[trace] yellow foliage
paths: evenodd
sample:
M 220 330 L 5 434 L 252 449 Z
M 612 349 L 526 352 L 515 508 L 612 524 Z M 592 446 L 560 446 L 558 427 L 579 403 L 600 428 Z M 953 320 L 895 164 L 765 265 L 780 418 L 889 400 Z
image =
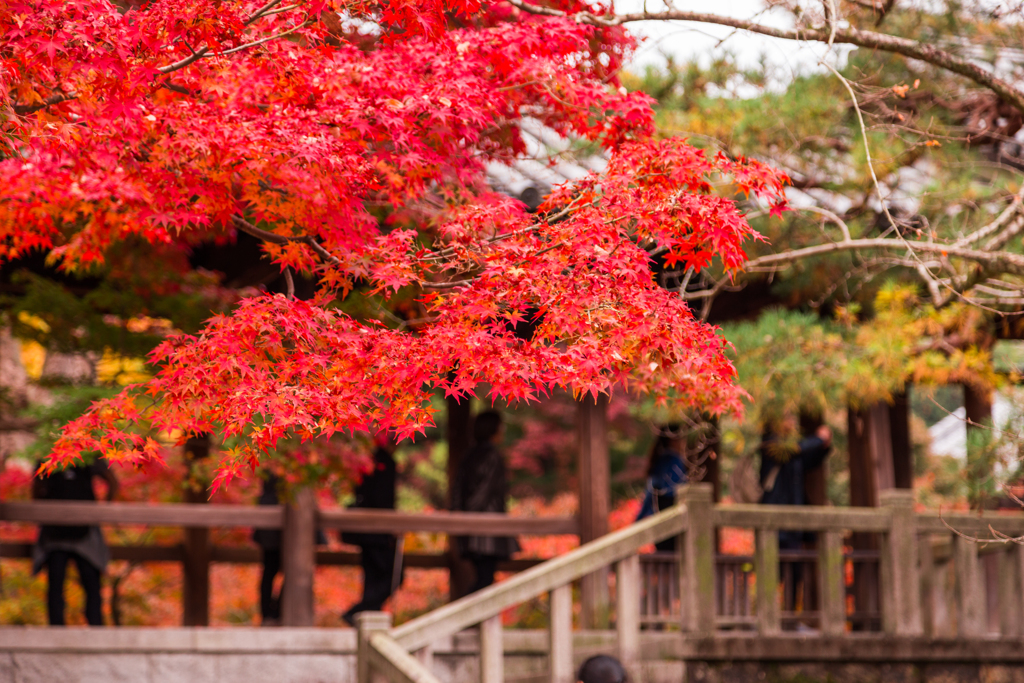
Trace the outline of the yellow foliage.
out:
M 33 380 L 37 380 L 41 377 L 46 355 L 46 350 L 40 343 L 33 341 L 25 341 L 23 340 L 19 342 L 20 346 L 20 359 L 28 377 Z
M 116 383 L 122 385 L 137 383 L 148 380 L 151 376 L 146 367 L 144 359 L 136 357 L 128 357 L 118 354 L 107 347 L 102 357 L 97 363 L 96 368 L 97 378 L 101 383 L 110 384 Z

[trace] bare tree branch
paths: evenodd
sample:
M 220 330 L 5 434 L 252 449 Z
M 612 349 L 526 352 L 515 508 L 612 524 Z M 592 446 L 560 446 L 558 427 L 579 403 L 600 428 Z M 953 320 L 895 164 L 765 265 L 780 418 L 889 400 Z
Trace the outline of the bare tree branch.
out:
M 686 21 L 727 26 L 780 39 L 852 45 L 894 53 L 920 60 L 963 76 L 995 92 L 1019 110 L 1024 112 L 1024 90 L 970 61 L 934 45 L 879 32 L 860 30 L 854 27 L 833 26 L 834 38 L 832 30 L 804 27 L 789 29 L 772 27 L 748 20 L 700 12 L 673 10 L 661 12 L 648 12 L 602 15 L 585 12 L 571 14 L 517 0 L 507 0 L 514 6 L 524 11 L 542 15 L 568 17 L 580 23 L 608 27 L 643 21 Z

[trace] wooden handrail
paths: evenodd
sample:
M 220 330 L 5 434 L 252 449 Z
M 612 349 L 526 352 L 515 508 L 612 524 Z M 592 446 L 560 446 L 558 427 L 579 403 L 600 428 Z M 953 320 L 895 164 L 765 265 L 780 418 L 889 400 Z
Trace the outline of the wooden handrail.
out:
M 559 557 L 555 558 L 506 580 L 448 604 L 394 629 L 391 634 L 395 641 L 409 651 L 414 651 L 441 637 L 455 633 L 501 613 L 504 609 L 552 590 L 634 554 L 643 546 L 681 534 L 686 525 L 687 513 L 685 505 L 677 505 L 665 511 L 595 540 Z
M 889 528 L 891 517 L 890 510 L 875 508 L 841 508 L 775 505 L 720 505 L 715 506 L 713 517 L 716 526 L 764 529 L 819 531 L 843 531 L 884 532 Z
M 283 506 L 169 503 L 150 504 L 146 503 L 53 501 L 17 501 L 0 504 L 0 520 L 44 524 L 134 524 L 202 528 L 251 526 L 261 528 L 281 528 L 283 521 Z
M 440 683 L 438 679 L 425 667 L 405 650 L 395 640 L 385 633 L 379 632 L 370 636 L 369 641 L 370 664 L 380 671 L 390 681 L 399 681 L 403 683 Z
M 155 504 L 60 501 L 17 501 L 0 504 L 0 520 L 41 524 L 136 524 L 201 528 L 232 527 L 283 528 L 283 506 L 168 503 Z M 351 510 L 318 510 L 317 524 L 322 528 L 359 532 L 398 533 L 416 531 L 446 533 L 457 535 L 533 535 L 578 534 L 579 524 L 575 517 L 526 518 L 493 513 L 436 512 L 419 514 L 382 510 Z
M 493 535 L 497 536 L 579 534 L 579 523 L 577 517 L 515 517 L 498 513 L 434 512 L 427 514 L 417 514 L 386 510 L 348 510 L 320 510 L 318 519 L 321 527 L 351 531 L 392 533 L 410 531 L 440 532 L 456 535 Z

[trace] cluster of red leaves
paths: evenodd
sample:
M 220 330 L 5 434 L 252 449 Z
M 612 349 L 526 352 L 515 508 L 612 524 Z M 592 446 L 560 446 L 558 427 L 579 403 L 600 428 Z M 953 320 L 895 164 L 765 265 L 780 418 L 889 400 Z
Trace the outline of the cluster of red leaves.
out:
M 224 458 L 216 488 L 287 437 L 306 440 L 374 427 L 408 435 L 430 425 L 432 393 L 472 393 L 485 383 L 494 397 L 529 401 L 560 387 L 577 394 L 604 392 L 616 384 L 715 413 L 739 407 L 723 340 L 651 277 L 651 253 L 665 252 L 667 264 L 701 269 L 716 256 L 727 270 L 743 265 L 742 242 L 755 236 L 731 199 L 714 194 L 715 182 L 781 206 L 783 176 L 752 161 L 712 158 L 678 140 L 654 141 L 648 97 L 619 88 L 613 74 L 633 43 L 622 30 L 589 28 L 564 17 L 522 16 L 508 4 L 455 0 L 321 3 L 236 0 L 158 0 L 125 11 L 102 0 L 0 0 L 0 133 L 8 148 L 0 162 L 0 259 L 41 247 L 68 268 L 99 262 L 110 247 L 132 237 L 179 246 L 229 236 L 236 227 L 261 237 L 274 261 L 316 277 L 321 294 L 309 303 L 272 295 L 245 300 L 232 315 L 214 318 L 199 335 L 172 338 L 152 354 L 159 371 L 152 381 L 96 406 L 70 426 L 54 451 L 51 467 L 97 449 L 113 460 L 137 462 L 160 457 L 159 443 L 130 430 L 135 422 L 186 435 L 210 430 L 240 441 Z M 555 190 L 536 217 L 514 202 L 481 191 L 485 162 L 511 160 L 525 149 L 517 126 L 525 115 L 560 133 L 596 141 L 611 155 L 607 172 Z M 358 286 L 385 299 L 401 288 L 421 290 L 426 321 L 412 332 L 354 319 L 334 306 Z M 413 230 L 381 225 L 372 207 L 401 207 L 429 199 L 446 207 Z M 513 327 L 528 318 L 536 327 L 530 339 L 517 338 Z M 583 6 L 567 0 L 558 6 L 572 12 Z

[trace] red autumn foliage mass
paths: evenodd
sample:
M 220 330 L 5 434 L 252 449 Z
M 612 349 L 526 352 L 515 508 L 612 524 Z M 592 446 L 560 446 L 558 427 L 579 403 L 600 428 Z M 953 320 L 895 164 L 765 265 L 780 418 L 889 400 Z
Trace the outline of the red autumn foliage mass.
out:
M 139 239 L 180 249 L 212 240 L 230 242 L 238 230 L 259 237 L 275 263 L 315 279 L 319 293 L 309 302 L 278 294 L 249 297 L 230 314 L 212 319 L 198 335 L 170 338 L 153 353 L 154 379 L 97 405 L 69 426 L 52 454 L 51 467 L 97 449 L 116 462 L 161 459 L 160 445 L 133 425 L 186 435 L 213 431 L 234 439 L 214 487 L 241 472 L 284 438 L 307 440 L 350 430 L 393 429 L 402 437 L 431 425 L 434 392 L 472 393 L 485 383 L 493 397 L 528 401 L 558 388 L 594 394 L 619 384 L 678 405 L 718 412 L 738 407 L 733 368 L 723 354 L 724 340 L 651 277 L 651 253 L 659 251 L 668 266 L 704 268 L 716 257 L 727 270 L 743 267 L 743 241 L 756 237 L 731 198 L 737 193 L 755 194 L 781 208 L 784 176 L 754 161 L 710 156 L 678 139 L 655 140 L 649 99 L 621 88 L 614 76 L 634 45 L 623 29 L 582 26 L 568 18 L 526 15 L 504 2 L 174 0 L 119 5 L 100 0 L 0 0 L 0 259 L 11 259 L 41 248 L 65 269 L 100 263 L 114 245 Z M 600 148 L 609 160 L 606 172 L 556 189 L 534 215 L 517 201 L 490 192 L 483 181 L 486 163 L 512 161 L 525 150 L 519 127 L 524 117 Z M 419 318 L 395 323 L 387 309 L 400 296 L 417 301 Z M 345 307 L 354 295 L 374 302 L 380 315 L 355 314 Z M 528 340 L 514 334 L 515 324 L 528 319 L 536 326 Z M 594 9 L 574 0 L 551 0 L 561 10 Z

